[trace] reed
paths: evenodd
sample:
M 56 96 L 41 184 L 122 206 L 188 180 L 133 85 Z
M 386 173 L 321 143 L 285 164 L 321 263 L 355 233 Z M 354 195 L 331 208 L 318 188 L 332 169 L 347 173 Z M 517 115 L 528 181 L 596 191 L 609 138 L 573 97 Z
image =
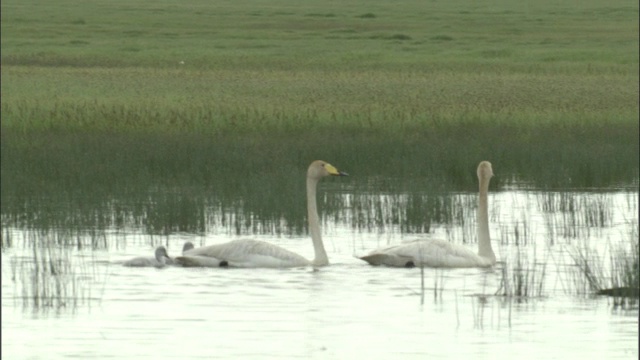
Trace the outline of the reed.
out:
M 571 248 L 570 253 L 576 271 L 572 274 L 577 294 L 593 294 L 610 296 L 614 298 L 614 306 L 623 306 L 636 304 L 640 291 L 640 277 L 638 268 L 640 249 L 638 243 L 638 225 L 636 220 L 630 227 L 628 238 L 623 238 L 618 243 L 609 243 L 608 255 L 586 244 Z
M 399 144 L 398 140 L 350 137 L 340 134 L 329 137 L 338 141 L 332 146 L 323 145 L 325 137 L 265 138 L 235 136 L 219 137 L 192 134 L 174 135 L 162 134 L 42 133 L 22 134 L 4 130 L 0 135 L 2 213 L 3 225 L 19 227 L 94 229 L 99 232 L 112 227 L 160 235 L 178 231 L 202 233 L 214 228 L 231 230 L 238 235 L 262 231 L 275 234 L 300 234 L 306 231 L 303 179 L 306 164 L 317 158 L 328 160 L 354 175 L 344 182 L 327 182 L 321 185 L 326 190 L 320 206 L 325 216 L 348 220 L 352 228 L 406 234 L 431 232 L 433 224 L 442 224 L 447 228 L 463 230 L 451 236 L 466 240 L 473 238 L 474 226 L 465 226 L 465 219 L 473 219 L 477 184 L 473 171 L 477 163 L 477 156 L 458 152 L 452 145 L 432 150 L 433 142 L 422 146 L 422 141 L 409 141 Z M 560 236 L 568 240 L 588 235 L 613 224 L 613 207 L 606 195 L 565 192 L 545 192 L 539 205 L 550 218 L 550 239 Z M 490 186 L 496 191 L 513 182 L 518 186 L 528 178 L 511 165 L 506 157 L 497 155 L 490 160 L 495 163 L 497 176 Z M 637 163 L 629 166 L 620 173 L 608 168 L 609 159 L 594 153 L 589 165 L 592 171 L 617 177 L 615 183 L 621 181 L 633 184 Z M 517 234 L 501 243 L 528 245 L 532 232 L 526 220 L 522 220 L 503 232 Z M 562 176 L 582 171 L 584 163 L 577 161 L 553 165 L 563 168 Z M 549 167 L 545 159 L 528 162 L 529 168 L 542 170 Z M 538 187 L 554 187 L 558 175 L 539 180 Z
M 500 241 L 500 245 L 513 245 L 517 247 L 531 245 L 535 243 L 532 232 L 531 225 L 523 215 L 523 219 L 515 221 L 513 223 L 506 226 L 505 225 L 501 225 L 502 230 L 500 231 L 501 237 Z
M 98 277 L 102 276 L 96 269 L 95 263 L 73 256 L 74 247 L 69 245 L 70 234 L 61 234 L 60 232 L 35 230 L 23 232 L 21 238 L 16 240 L 25 246 L 25 251 L 15 250 L 9 258 L 12 282 L 14 283 L 16 297 L 13 301 L 19 301 L 24 309 L 30 309 L 34 311 L 44 312 L 52 310 L 57 312 L 76 311 L 79 306 L 89 306 L 99 298 L 91 293 Z
M 611 268 L 610 285 L 605 289 L 599 289 L 598 294 L 603 295 L 607 295 L 617 297 L 634 297 L 636 298 L 640 296 L 640 279 L 639 258 L 640 249 L 638 243 L 638 233 L 634 232 L 636 242 L 632 241 L 630 246 L 626 246 L 621 244 L 611 253 L 610 258 Z
M 2 103 L 3 127 L 23 130 L 72 130 L 122 132 L 202 132 L 210 134 L 285 133 L 338 129 L 354 134 L 371 133 L 427 135 L 435 130 L 434 139 L 446 135 L 480 135 L 495 133 L 514 135 L 532 143 L 553 143 L 554 138 L 540 137 L 547 131 L 572 132 L 571 136 L 591 141 L 598 148 L 620 135 L 630 136 L 625 130 L 637 129 L 637 89 L 632 86 L 639 80 L 632 73 L 615 76 L 608 75 L 585 77 L 581 74 L 561 79 L 556 75 L 506 75 L 498 71 L 480 75 L 475 73 L 423 74 L 410 69 L 364 73 L 357 70 L 326 72 L 311 71 L 285 72 L 182 71 L 158 69 L 68 69 L 10 66 L 2 68 L 3 88 L 10 90 Z M 566 97 L 577 88 L 583 94 Z M 98 80 L 87 83 L 87 75 Z
M 500 253 L 506 255 L 501 261 L 499 286 L 494 295 L 502 296 L 509 301 L 509 325 L 511 325 L 511 301 L 525 302 L 532 298 L 538 298 L 544 296 L 544 288 L 547 266 L 547 254 L 542 262 L 537 257 L 537 244 L 533 236 L 533 231 L 525 213 L 522 219 L 513 221 L 506 226 L 501 224 Z M 515 208 L 509 210 L 515 213 Z
M 516 299 L 518 301 L 525 301 L 531 298 L 539 298 L 544 296 L 544 284 L 547 273 L 547 255 L 545 255 L 545 259 L 541 261 L 537 258 L 536 250 L 534 245 L 533 254 L 529 254 L 527 249 L 518 247 L 503 260 L 503 264 L 501 268 L 501 279 L 499 287 L 495 293 L 495 295 Z

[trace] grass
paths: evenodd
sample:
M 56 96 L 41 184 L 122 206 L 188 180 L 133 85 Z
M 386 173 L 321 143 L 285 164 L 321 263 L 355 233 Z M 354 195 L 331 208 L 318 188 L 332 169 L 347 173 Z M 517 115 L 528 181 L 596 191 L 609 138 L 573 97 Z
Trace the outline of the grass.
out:
M 168 0 L 158 2 L 126 1 L 91 3 L 64 0 L 54 4 L 37 0 L 2 2 L 2 70 L 1 177 L 3 219 L 22 225 L 25 205 L 44 226 L 60 203 L 83 210 L 80 215 L 67 216 L 66 223 L 109 222 L 90 215 L 106 206 L 130 209 L 121 219 L 138 219 L 146 213 L 148 232 L 202 231 L 202 210 L 186 213 L 180 209 L 202 209 L 242 198 L 260 206 L 245 210 L 266 220 L 291 219 L 286 209 L 300 209 L 293 195 L 301 192 L 299 175 L 312 159 L 323 158 L 356 175 L 344 184 L 354 189 L 409 192 L 428 191 L 406 199 L 391 199 L 399 210 L 389 220 L 363 202 L 363 223 L 402 224 L 408 232 L 422 232 L 448 212 L 438 211 L 437 193 L 475 189 L 473 170 L 479 160 L 490 159 L 496 168 L 495 190 L 513 181 L 539 188 L 637 186 L 639 146 L 637 3 L 586 1 L 577 9 L 571 1 L 513 2 L 498 0 L 481 3 L 459 0 L 441 3 L 407 2 L 400 7 L 378 0 L 365 4 L 308 4 L 302 8 L 290 0 L 212 3 L 200 0 L 187 4 Z M 167 214 L 145 210 L 144 200 L 167 189 L 191 190 L 166 194 L 155 206 L 164 207 Z M 288 222 L 297 232 L 305 227 L 302 220 Z M 433 218 L 425 222 L 422 216 L 428 208 Z M 215 191 L 215 199 L 201 199 Z
M 2 2 L 2 178 L 4 199 L 7 194 L 35 194 L 55 188 L 83 188 L 89 183 L 108 193 L 121 186 L 144 189 L 152 178 L 175 184 L 174 177 L 183 177 L 192 185 L 222 181 L 209 173 L 220 169 L 244 177 L 253 171 L 303 167 L 314 158 L 325 158 L 365 178 L 383 171 L 404 180 L 430 177 L 468 190 L 475 179 L 467 170 L 483 158 L 493 161 L 502 179 L 512 178 L 544 188 L 629 186 L 637 183 L 639 155 L 638 59 L 637 3 L 587 1 L 577 10 L 573 3 L 552 1 L 517 3 L 499 0 L 481 4 L 462 0 L 443 3 L 406 2 L 401 8 L 376 0 L 364 6 L 348 3 L 299 6 L 291 1 L 255 2 L 194 3 L 126 1 L 87 4 L 66 0 L 52 4 L 36 0 L 18 3 L 13 0 Z
M 615 137 L 620 128 L 629 131 L 637 128 L 638 103 L 637 74 L 607 75 L 507 74 L 496 71 L 488 73 L 423 73 L 407 69 L 373 72 L 359 70 L 320 72 L 311 70 L 291 71 L 253 71 L 152 69 L 93 69 L 4 66 L 2 86 L 6 94 L 2 104 L 3 127 L 22 131 L 45 130 L 121 131 L 199 132 L 213 134 L 274 132 L 289 134 L 334 129 L 357 134 L 366 133 L 396 135 L 435 133 L 441 136 L 468 128 L 485 128 L 515 135 L 522 141 L 533 141 L 538 133 L 548 131 L 572 132 L 575 137 L 594 130 L 603 131 L 600 136 Z
M 10 0 L 2 3 L 2 160 L 16 163 L 41 162 L 66 165 L 62 171 L 48 170 L 70 185 L 87 176 L 97 183 L 119 183 L 139 176 L 140 168 L 157 177 L 159 172 L 200 176 L 210 160 L 195 153 L 224 154 L 230 161 L 216 161 L 218 167 L 237 172 L 241 158 L 251 170 L 256 163 L 272 167 L 277 155 L 281 163 L 304 164 L 317 157 L 348 166 L 352 172 L 366 176 L 384 168 L 402 177 L 432 174 L 467 185 L 474 179 L 465 170 L 485 157 L 500 165 L 501 173 L 544 187 L 599 187 L 638 182 L 638 46 L 636 4 L 587 1 L 577 10 L 573 3 L 552 1 L 518 3 L 496 0 L 483 4 L 460 0 L 443 3 L 406 2 L 401 8 L 376 0 L 364 6 L 349 3 L 308 5 L 302 8 L 290 0 L 271 2 L 225 2 L 214 5 L 202 0 L 187 4 L 168 0 L 153 3 L 124 1 L 76 5 L 76 0 L 48 3 L 37 0 L 17 3 Z M 4 175 L 6 171 L 24 172 L 17 166 L 3 166 L 3 177 L 15 183 L 34 178 L 34 174 Z
M 544 285 L 546 274 L 547 258 L 543 261 L 537 261 L 535 254 L 531 259 L 529 255 L 524 253 L 518 248 L 514 255 L 510 256 L 503 260 L 504 263 L 501 269 L 501 281 L 495 295 L 516 299 L 522 301 L 531 298 L 539 298 L 544 296 Z
M 401 148 L 394 142 L 382 142 L 359 139 L 338 142 L 327 147 L 321 145 L 325 138 L 300 137 L 289 141 L 257 140 L 250 137 L 227 137 L 108 134 L 75 134 L 50 132 L 25 136 L 4 130 L 0 135 L 0 182 L 3 224 L 21 227 L 35 226 L 49 228 L 58 226 L 97 229 L 112 227 L 128 227 L 154 234 L 163 234 L 179 231 L 201 233 L 212 226 L 226 228 L 230 221 L 251 218 L 274 225 L 278 232 L 299 234 L 305 232 L 304 173 L 310 161 L 320 157 L 353 175 L 344 179 L 328 179 L 321 184 L 321 212 L 326 216 L 349 220 L 354 229 L 388 231 L 395 228 L 406 234 L 429 232 L 433 223 L 457 226 L 474 217 L 475 198 L 465 195 L 475 193 L 478 184 L 474 172 L 478 158 L 466 153 L 456 153 L 454 147 L 438 149 L 407 142 Z M 611 204 L 597 198 L 567 193 L 562 201 L 575 204 L 572 211 L 566 212 L 553 235 L 582 234 L 600 221 L 594 214 L 604 214 L 605 226 L 610 223 Z M 529 163 L 529 172 L 519 174 L 521 180 L 542 175 L 535 170 L 548 171 L 553 175 L 537 181 L 537 186 L 548 187 L 563 183 L 566 176 L 578 176 L 582 164 L 547 164 L 547 158 L 533 158 Z M 524 150 L 508 152 L 505 148 L 503 157 L 489 156 L 498 175 L 491 184 L 491 191 L 499 191 L 510 183 L 509 174 L 518 172 L 518 154 L 526 155 Z M 608 166 L 610 159 L 602 157 L 587 160 L 592 172 L 608 174 L 597 182 L 584 182 L 583 186 L 602 187 L 633 179 L 635 169 L 628 167 L 618 174 Z M 525 245 L 527 229 L 523 223 L 521 241 Z M 238 225 L 239 233 L 243 234 L 251 229 Z M 349 199 L 342 197 L 343 191 L 352 194 Z
M 610 296 L 614 298 L 614 306 L 632 306 L 636 304 L 640 291 L 640 272 L 638 266 L 639 262 L 640 250 L 638 243 L 638 225 L 637 221 L 630 226 L 629 238 L 610 244 L 608 263 L 606 263 L 607 257 L 595 248 L 586 244 L 574 247 L 570 253 L 574 263 L 575 271 L 572 276 L 578 294 L 593 294 Z
M 500 0 L 479 3 L 466 0 L 427 3 L 415 0 L 405 1 L 401 7 L 377 0 L 365 4 L 345 3 L 321 3 L 300 5 L 290 0 L 217 2 L 215 8 L 210 2 L 199 0 L 186 4 L 172 0 L 151 3 L 119 0 L 106 3 L 80 3 L 76 0 L 65 0 L 52 4 L 37 0 L 23 2 L 11 1 L 3 2 L 2 40 L 3 48 L 2 65 L 14 64 L 123 67 L 130 66 L 176 66 L 180 60 L 197 68 L 291 68 L 334 68 L 338 66 L 376 68 L 402 63 L 422 66 L 425 56 L 435 63 L 448 64 L 454 67 L 469 65 L 469 60 L 493 65 L 507 54 L 508 62 L 518 65 L 577 61 L 587 64 L 637 64 L 637 5 L 620 0 L 604 4 L 595 0 L 583 1 L 578 9 L 571 1 L 532 1 L 516 3 Z M 444 44 L 430 39 L 435 35 L 452 38 Z M 394 41 L 393 37 L 399 34 L 411 40 Z
M 522 219 L 510 222 L 508 227 L 503 226 L 500 232 L 501 238 L 499 242 L 500 248 L 501 275 L 500 284 L 494 295 L 503 296 L 509 299 L 514 299 L 518 302 L 532 298 L 539 298 L 545 295 L 545 282 L 547 275 L 547 266 L 549 255 L 547 244 L 543 244 L 545 248 L 542 261 L 538 256 L 538 244 L 534 235 L 534 230 L 527 219 L 528 215 L 526 211 L 520 209 Z M 511 208 L 510 213 L 519 211 Z
M 17 239 L 12 239 L 12 234 L 5 229 L 3 233 L 3 250 L 7 243 L 18 243 L 28 247 L 28 251 L 19 256 L 14 255 L 10 257 L 11 279 L 14 285 L 15 301 L 20 301 L 23 308 L 46 312 L 52 310 L 58 313 L 76 310 L 80 306 L 86 306 L 97 299 L 92 293 L 94 281 L 103 275 L 96 272 L 95 264 L 90 264 L 87 260 L 73 256 L 73 251 L 76 244 L 70 232 L 39 230 L 23 232 L 23 238 Z
M 548 240 L 550 245 L 555 244 L 557 236 L 568 241 L 580 241 L 593 235 L 598 235 L 601 230 L 613 226 L 616 210 L 611 198 L 606 193 L 588 192 L 582 195 L 578 195 L 566 192 L 543 192 L 538 198 L 539 202 L 538 207 L 553 225 L 549 229 L 549 236 Z M 555 213 L 560 213 L 559 217 L 554 216 Z
M 620 0 L 606 5 L 594 0 L 581 3 L 579 10 L 570 2 L 543 1 L 514 4 L 504 0 L 494 0 L 480 4 L 464 0 L 430 4 L 413 0 L 398 8 L 379 0 L 368 2 L 366 8 L 352 4 L 310 4 L 302 8 L 290 0 L 271 2 L 225 2 L 214 5 L 201 0 L 188 4 L 167 0 L 161 2 L 125 1 L 76 5 L 77 0 L 67 0 L 53 4 L 35 0 L 25 2 L 3 2 L 2 41 L 3 127 L 25 130 L 180 131 L 215 133 L 256 133 L 285 131 L 288 135 L 331 128 L 354 133 L 422 134 L 434 131 L 439 135 L 470 125 L 517 132 L 521 141 L 534 140 L 540 125 L 579 136 L 584 129 L 622 126 L 627 132 L 638 128 L 638 61 L 637 6 Z
M 632 241 L 630 247 L 622 245 L 615 250 L 611 256 L 610 260 L 612 265 L 610 285 L 605 289 L 600 289 L 598 293 L 600 294 L 613 296 L 636 297 L 640 297 L 640 277 L 639 260 L 640 248 L 638 242 L 637 226 L 636 228 L 635 237 L 636 241 Z

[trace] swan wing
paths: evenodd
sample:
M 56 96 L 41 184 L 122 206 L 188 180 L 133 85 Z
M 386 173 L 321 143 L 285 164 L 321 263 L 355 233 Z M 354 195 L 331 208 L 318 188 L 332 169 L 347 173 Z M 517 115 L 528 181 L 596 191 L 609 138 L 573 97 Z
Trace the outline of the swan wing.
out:
M 442 240 L 435 239 L 417 243 L 411 253 L 415 253 L 416 260 L 416 265 L 420 266 L 444 268 L 461 268 L 482 266 L 482 259 L 475 253 L 471 250 L 461 245 L 455 244 Z
M 372 265 L 383 265 L 395 267 L 411 267 L 415 265 L 415 261 L 414 254 L 411 253 L 409 246 L 417 241 L 413 241 L 400 244 L 391 245 L 377 249 L 364 256 L 358 258 L 367 262 Z
M 132 259 L 131 259 L 124 262 L 122 266 L 131 267 L 159 267 L 163 265 L 154 258 L 152 257 L 137 257 Z
M 394 254 L 382 253 L 373 253 L 360 257 L 361 260 L 363 260 L 372 265 L 383 265 L 397 267 L 410 267 L 414 265 L 414 261 L 413 257 Z
M 206 246 L 191 250 L 185 252 L 181 258 L 197 256 L 198 257 L 211 257 L 219 260 L 228 262 L 228 266 L 235 267 L 294 267 L 310 265 L 310 261 L 295 253 L 275 245 L 261 241 L 249 239 L 240 239 L 225 243 Z
M 228 263 L 217 258 L 208 256 L 192 255 L 184 255 L 182 256 L 178 256 L 174 258 L 174 263 L 181 266 L 186 267 L 225 267 Z
M 435 267 L 443 267 L 447 268 L 456 267 L 468 267 L 483 266 L 481 263 L 482 259 L 479 256 L 463 246 L 453 244 L 443 240 L 435 239 L 430 239 L 426 240 L 417 240 L 385 247 L 376 250 L 360 258 L 373 265 L 382 265 L 398 267 L 416 266 Z

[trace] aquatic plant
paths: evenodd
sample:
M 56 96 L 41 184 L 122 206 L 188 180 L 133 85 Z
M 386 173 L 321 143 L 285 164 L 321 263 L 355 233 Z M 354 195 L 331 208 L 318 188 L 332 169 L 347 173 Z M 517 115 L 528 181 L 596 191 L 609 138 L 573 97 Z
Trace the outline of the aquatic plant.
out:
M 516 247 L 514 251 L 502 260 L 500 285 L 495 294 L 496 295 L 517 299 L 518 301 L 544 296 L 544 283 L 546 278 L 547 262 L 546 255 L 544 260 L 541 261 L 537 259 L 535 248 L 532 255 L 529 254 L 527 248 Z
M 96 271 L 96 264 L 92 261 L 72 255 L 75 250 L 74 246 L 63 245 L 71 233 L 64 234 L 60 232 L 36 230 L 23 232 L 21 239 L 13 240 L 22 244 L 27 248 L 21 249 L 14 249 L 9 257 L 11 272 L 11 279 L 15 288 L 14 294 L 22 294 L 13 301 L 19 301 L 24 309 L 31 309 L 35 311 L 74 311 L 81 305 L 88 305 L 92 302 L 99 301 L 99 298 L 93 295 L 95 280 L 103 276 Z
M 569 252 L 574 264 L 575 270 L 572 275 L 577 294 L 593 294 L 610 296 L 614 298 L 614 306 L 622 306 L 635 304 L 640 294 L 640 277 L 639 260 L 640 252 L 638 236 L 638 225 L 637 220 L 630 227 L 628 239 L 624 238 L 618 242 L 610 243 L 608 251 L 609 255 L 607 264 L 607 256 L 588 244 L 572 247 Z

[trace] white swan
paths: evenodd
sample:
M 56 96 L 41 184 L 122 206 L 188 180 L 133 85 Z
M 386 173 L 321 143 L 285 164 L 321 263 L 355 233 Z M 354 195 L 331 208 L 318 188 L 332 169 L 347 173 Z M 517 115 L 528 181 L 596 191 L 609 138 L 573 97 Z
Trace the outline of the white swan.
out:
M 225 261 L 221 261 L 213 257 L 201 256 L 184 256 L 182 257 L 172 259 L 172 263 L 178 265 L 185 267 L 227 267 L 229 262 Z M 187 251 L 194 249 L 196 247 L 189 241 L 184 244 L 182 251 L 183 256 Z
M 133 267 L 163 267 L 166 265 L 174 263 L 170 257 L 169 258 L 166 248 L 163 246 L 158 246 L 155 251 L 155 257 L 137 257 L 124 262 L 122 266 Z
M 195 248 L 192 242 L 186 242 L 183 247 L 182 254 L 184 255 L 173 259 L 174 264 L 183 266 L 184 267 L 228 267 L 228 262 L 223 260 L 222 261 L 214 257 L 204 256 L 184 256 L 186 252 Z
M 310 261 L 300 255 L 270 243 L 248 239 L 240 239 L 221 244 L 210 245 L 187 251 L 181 256 L 174 258 L 177 264 L 185 266 L 192 266 L 215 267 L 225 266 L 255 268 L 259 267 L 266 268 L 275 268 L 313 266 L 324 266 L 330 264 L 322 241 L 316 202 L 316 190 L 317 184 L 321 178 L 331 175 L 336 176 L 346 176 L 347 174 L 339 171 L 329 163 L 318 160 L 311 163 L 307 172 L 307 204 L 309 229 L 314 249 L 315 258 Z
M 496 262 L 496 258 L 491 246 L 488 221 L 488 193 L 489 183 L 493 174 L 491 162 L 483 161 L 478 165 L 477 172 L 479 183 L 479 192 L 477 216 L 478 255 L 464 246 L 437 239 L 418 240 L 397 245 L 393 245 L 375 250 L 367 255 L 359 258 L 373 265 L 383 265 L 399 267 L 408 267 L 419 266 L 453 268 L 486 267 L 493 266 Z

